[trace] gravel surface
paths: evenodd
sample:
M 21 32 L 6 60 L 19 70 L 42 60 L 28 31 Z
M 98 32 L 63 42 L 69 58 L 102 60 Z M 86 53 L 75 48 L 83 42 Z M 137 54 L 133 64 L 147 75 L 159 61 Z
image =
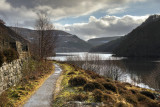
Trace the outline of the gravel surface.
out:
M 56 86 L 56 82 L 60 75 L 62 71 L 62 70 L 56 63 L 55 66 L 55 71 L 42 85 L 35 93 L 35 94 L 31 96 L 31 97 L 26 103 L 24 106 L 25 107 L 49 107 L 52 105 L 50 105 L 52 101 L 53 92 Z

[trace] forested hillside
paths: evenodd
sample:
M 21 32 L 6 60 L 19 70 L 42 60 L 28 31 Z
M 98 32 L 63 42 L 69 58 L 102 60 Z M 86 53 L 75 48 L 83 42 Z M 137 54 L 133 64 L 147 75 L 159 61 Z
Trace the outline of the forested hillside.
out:
M 90 51 L 93 52 L 111 52 L 115 54 L 116 56 L 133 57 L 160 57 L 160 29 L 159 31 L 160 25 L 160 16 L 158 15 L 152 15 L 143 23 L 138 27 L 131 32 L 125 36 L 118 39 L 102 45 L 96 47 L 91 49 Z
M 155 15 L 151 16 L 141 25 L 135 29 L 130 33 L 124 37 L 120 44 L 113 52 L 114 53 L 118 56 L 135 57 L 160 57 L 160 16 L 158 15 Z

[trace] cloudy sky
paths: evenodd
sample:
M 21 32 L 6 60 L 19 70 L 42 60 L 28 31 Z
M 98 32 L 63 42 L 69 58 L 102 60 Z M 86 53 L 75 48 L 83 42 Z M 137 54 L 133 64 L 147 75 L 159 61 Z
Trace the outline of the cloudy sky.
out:
M 34 28 L 34 24 L 37 16 L 36 13 L 41 10 L 46 11 L 49 15 L 51 20 L 57 29 L 64 30 L 71 33 L 76 35 L 85 40 L 87 40 L 91 38 L 100 37 L 122 36 L 128 33 L 139 25 L 143 22 L 144 22 L 147 17 L 152 14 L 160 14 L 160 0 L 0 0 L 0 18 L 4 20 L 8 26 L 16 26 L 30 28 Z

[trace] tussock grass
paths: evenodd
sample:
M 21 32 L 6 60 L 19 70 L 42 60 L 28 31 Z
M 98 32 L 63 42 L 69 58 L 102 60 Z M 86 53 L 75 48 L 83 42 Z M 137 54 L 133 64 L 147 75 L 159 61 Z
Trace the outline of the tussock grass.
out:
M 148 91 L 151 93 L 155 93 L 155 92 L 150 90 L 137 87 L 132 85 L 128 83 L 123 83 L 116 81 L 114 81 L 108 78 L 105 78 L 91 71 L 85 71 L 75 66 L 67 64 L 68 63 L 64 63 L 59 65 L 63 66 L 62 67 L 63 69 L 63 75 L 62 73 L 63 79 L 61 85 L 62 89 L 56 97 L 56 98 L 53 103 L 53 107 L 62 107 L 68 103 L 66 102 L 73 101 L 81 101 L 89 103 L 92 102 L 102 102 L 107 105 L 105 106 L 111 107 L 109 106 L 120 107 L 151 107 L 145 105 L 154 105 L 154 107 L 158 107 L 158 101 L 154 100 L 149 96 L 144 96 L 147 95 L 151 95 L 147 93 L 147 94 L 143 95 L 145 94 L 141 92 L 144 91 Z
M 155 98 L 155 96 L 153 95 L 154 94 L 148 91 L 141 91 L 140 93 L 146 96 L 147 97 L 148 97 L 154 100 Z
M 89 92 L 93 91 L 95 88 L 94 84 L 90 83 L 87 83 L 84 87 L 84 91 Z
M 76 95 L 73 95 L 72 99 L 75 101 L 86 101 L 88 98 L 88 96 L 84 94 L 80 94 Z
M 72 86 L 84 86 L 87 82 L 87 81 L 84 77 L 78 76 L 73 78 L 72 77 L 69 81 L 69 84 Z
M 107 82 L 102 85 L 106 88 L 105 89 L 115 92 L 116 94 L 117 92 L 117 88 L 115 84 L 110 82 Z

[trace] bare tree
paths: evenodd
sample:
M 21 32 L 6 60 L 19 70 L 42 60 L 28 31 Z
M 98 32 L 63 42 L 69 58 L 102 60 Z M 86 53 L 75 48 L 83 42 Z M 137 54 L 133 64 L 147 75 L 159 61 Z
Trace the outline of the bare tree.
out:
M 85 70 L 87 70 L 95 72 L 98 74 L 102 75 L 108 78 L 110 78 L 117 81 L 121 81 L 122 77 L 123 76 L 123 78 L 127 78 L 126 77 L 122 75 L 126 75 L 125 74 L 126 69 L 123 64 L 122 66 L 121 64 L 121 68 L 123 66 L 123 68 L 122 70 L 120 67 L 117 66 L 117 62 L 114 61 L 110 59 L 111 60 L 105 61 L 103 57 L 103 59 L 98 55 L 93 55 L 85 54 L 82 56 L 71 56 L 67 57 L 66 61 L 71 64 L 75 65 Z
M 47 15 L 48 14 L 44 12 L 40 12 L 36 15 L 38 15 L 38 19 L 36 20 L 35 29 L 37 30 L 38 36 L 38 45 L 39 55 L 40 59 L 46 59 L 46 57 L 51 56 L 53 56 L 56 45 L 57 35 L 53 35 L 54 26 L 53 25 Z

